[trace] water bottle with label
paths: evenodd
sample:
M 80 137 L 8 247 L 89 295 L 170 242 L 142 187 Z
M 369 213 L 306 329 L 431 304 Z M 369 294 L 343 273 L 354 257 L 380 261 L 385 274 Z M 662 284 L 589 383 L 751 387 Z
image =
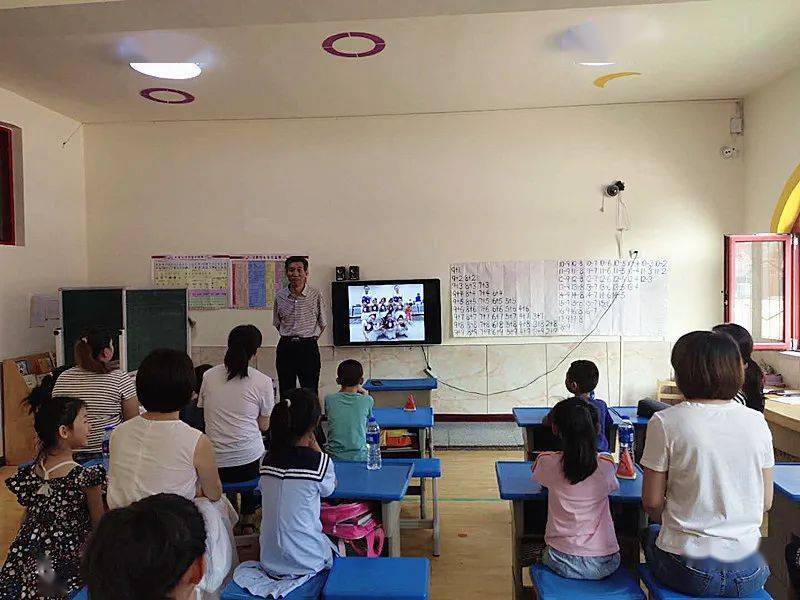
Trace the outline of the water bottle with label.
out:
M 107 469 L 110 453 L 110 443 L 111 435 L 115 427 L 114 425 L 107 425 L 104 429 L 102 444 L 102 452 L 103 464 Z
M 380 428 L 374 417 L 369 417 L 366 430 L 367 454 L 367 470 L 377 470 L 381 468 L 381 462 L 380 439 L 381 439 Z
M 622 420 L 618 427 L 619 449 L 619 463 L 617 471 L 617 477 L 627 479 L 636 479 L 636 471 L 633 458 L 634 454 L 634 448 L 635 430 L 630 420 L 626 418 Z

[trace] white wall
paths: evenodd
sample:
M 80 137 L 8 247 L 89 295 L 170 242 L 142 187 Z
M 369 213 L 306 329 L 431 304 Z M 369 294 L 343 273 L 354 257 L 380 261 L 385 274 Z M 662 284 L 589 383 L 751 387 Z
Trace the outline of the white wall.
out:
M 633 227 L 625 240 L 644 257 L 668 256 L 672 261 L 670 336 L 720 320 L 721 233 L 741 228 L 743 171 L 741 161 L 721 161 L 717 150 L 726 139 L 732 103 L 659 104 L 415 116 L 264 121 L 89 125 L 85 128 L 90 278 L 94 284 L 148 284 L 150 255 L 159 253 L 308 252 L 312 258 L 312 282 L 327 290 L 336 264 L 360 264 L 363 278 L 441 276 L 445 307 L 449 297 L 446 280 L 449 264 L 458 261 L 614 256 L 614 211 L 600 213 L 601 186 L 616 179 L 625 180 Z M 215 312 L 198 314 L 197 345 L 223 344 L 230 325 L 249 319 L 269 330 L 270 313 Z
M 33 352 L 52 350 L 54 346 L 52 328 L 29 328 L 29 295 L 33 293 L 55 293 L 60 286 L 84 285 L 87 277 L 86 207 L 84 181 L 83 133 L 79 130 L 65 147 L 61 143 L 77 129 L 80 123 L 0 88 L 0 120 L 21 127 L 23 140 L 25 245 L 17 247 L 0 246 L 0 358 L 9 358 Z
M 769 232 L 772 215 L 786 181 L 800 162 L 800 69 L 796 69 L 778 80 L 764 87 L 745 99 L 745 167 L 746 231 L 751 232 Z

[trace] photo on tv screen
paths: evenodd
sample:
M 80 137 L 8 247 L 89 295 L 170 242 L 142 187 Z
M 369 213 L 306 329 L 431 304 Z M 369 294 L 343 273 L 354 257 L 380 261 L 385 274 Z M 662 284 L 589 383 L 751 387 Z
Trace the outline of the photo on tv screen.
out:
M 418 279 L 414 280 L 379 280 L 355 282 L 351 281 L 333 282 L 332 287 L 332 299 L 334 344 L 338 346 L 355 345 L 428 345 L 441 343 L 440 281 L 436 279 Z
M 411 341 L 425 341 L 425 314 L 424 287 L 420 282 L 412 284 L 350 286 L 348 290 L 350 309 L 350 342 Z

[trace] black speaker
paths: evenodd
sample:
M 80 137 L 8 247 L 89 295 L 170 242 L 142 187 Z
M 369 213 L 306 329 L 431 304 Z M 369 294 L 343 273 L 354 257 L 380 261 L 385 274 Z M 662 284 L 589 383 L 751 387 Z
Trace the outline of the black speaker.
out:
M 337 266 L 336 269 L 336 281 L 346 281 L 347 279 L 347 267 L 343 266 Z
M 354 281 L 358 281 L 360 278 L 360 266 L 349 266 L 348 280 Z

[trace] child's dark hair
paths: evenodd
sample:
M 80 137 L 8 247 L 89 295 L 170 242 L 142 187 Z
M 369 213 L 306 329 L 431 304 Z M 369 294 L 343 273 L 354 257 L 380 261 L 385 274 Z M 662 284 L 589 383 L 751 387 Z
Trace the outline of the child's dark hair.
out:
M 202 386 L 203 380 L 205 373 L 213 367 L 209 364 L 203 364 L 195 367 L 195 380 L 196 380 L 194 389 L 195 393 L 199 393 Z
M 567 372 L 567 378 L 577 385 L 576 393 L 585 394 L 591 392 L 597 387 L 599 380 L 599 372 L 598 368 L 594 362 L 587 360 L 577 360 L 571 364 Z
M 231 330 L 228 337 L 227 350 L 225 356 L 224 361 L 228 374 L 228 381 L 237 378 L 246 378 L 248 375 L 249 362 L 257 352 L 262 342 L 262 335 L 259 329 L 253 325 L 240 325 Z
M 597 445 L 598 415 L 595 407 L 581 398 L 574 397 L 559 401 L 551 411 L 551 420 L 558 436 L 562 442 L 562 467 L 564 475 L 572 484 L 576 484 L 584 480 L 593 474 L 597 468 Z
M 59 430 L 62 425 L 71 429 L 81 409 L 85 407 L 84 400 L 62 396 L 51 397 L 52 385 L 45 384 L 36 387 L 26 399 L 29 411 L 33 415 L 34 429 L 39 439 L 39 458 L 44 456 L 58 445 Z
M 108 364 L 99 360 L 99 355 L 107 348 L 111 347 L 113 339 L 109 332 L 95 329 L 89 329 L 84 331 L 81 337 L 76 343 L 74 350 L 74 356 L 76 365 L 82 369 L 88 371 L 101 374 L 106 374 L 112 371 Z
M 270 437 L 269 455 L 274 458 L 284 456 L 293 448 L 302 436 L 315 428 L 319 422 L 321 415 L 321 411 L 317 395 L 312 391 L 301 387 L 288 392 L 287 397 L 276 404 L 271 414 L 269 427 Z
M 337 378 L 340 385 L 350 387 L 359 385 L 363 377 L 363 365 L 358 361 L 351 358 L 340 363 L 337 369 Z
M 194 503 L 178 495 L 160 493 L 108 513 L 101 520 L 97 529 L 91 538 L 83 558 L 82 571 L 92 600 L 162 600 L 168 598 L 190 566 L 206 551 L 206 530 L 203 518 Z
M 136 377 L 136 385 L 138 400 L 145 409 L 152 412 L 167 413 L 180 410 L 190 402 L 195 388 L 195 373 L 193 363 L 186 353 L 178 350 L 168 349 L 157 349 L 150 353 L 140 364 Z
M 745 364 L 744 382 L 742 387 L 746 400 L 746 406 L 764 413 L 765 404 L 763 391 L 764 373 L 758 364 L 752 359 L 753 345 L 753 339 L 748 330 L 738 324 L 730 323 L 714 326 L 713 331 L 727 334 L 734 339 L 739 348 L 742 359 Z
M 706 331 L 696 331 L 686 334 L 678 339 L 673 348 L 671 361 L 675 374 L 676 384 L 686 399 L 710 399 L 731 400 L 742 387 L 743 380 L 741 356 L 736 342 L 726 333 Z
M 294 263 L 299 263 L 303 264 L 304 270 L 307 272 L 309 268 L 309 262 L 307 258 L 302 256 L 291 256 L 286 259 L 284 265 L 285 271 L 288 271 L 291 264 Z

